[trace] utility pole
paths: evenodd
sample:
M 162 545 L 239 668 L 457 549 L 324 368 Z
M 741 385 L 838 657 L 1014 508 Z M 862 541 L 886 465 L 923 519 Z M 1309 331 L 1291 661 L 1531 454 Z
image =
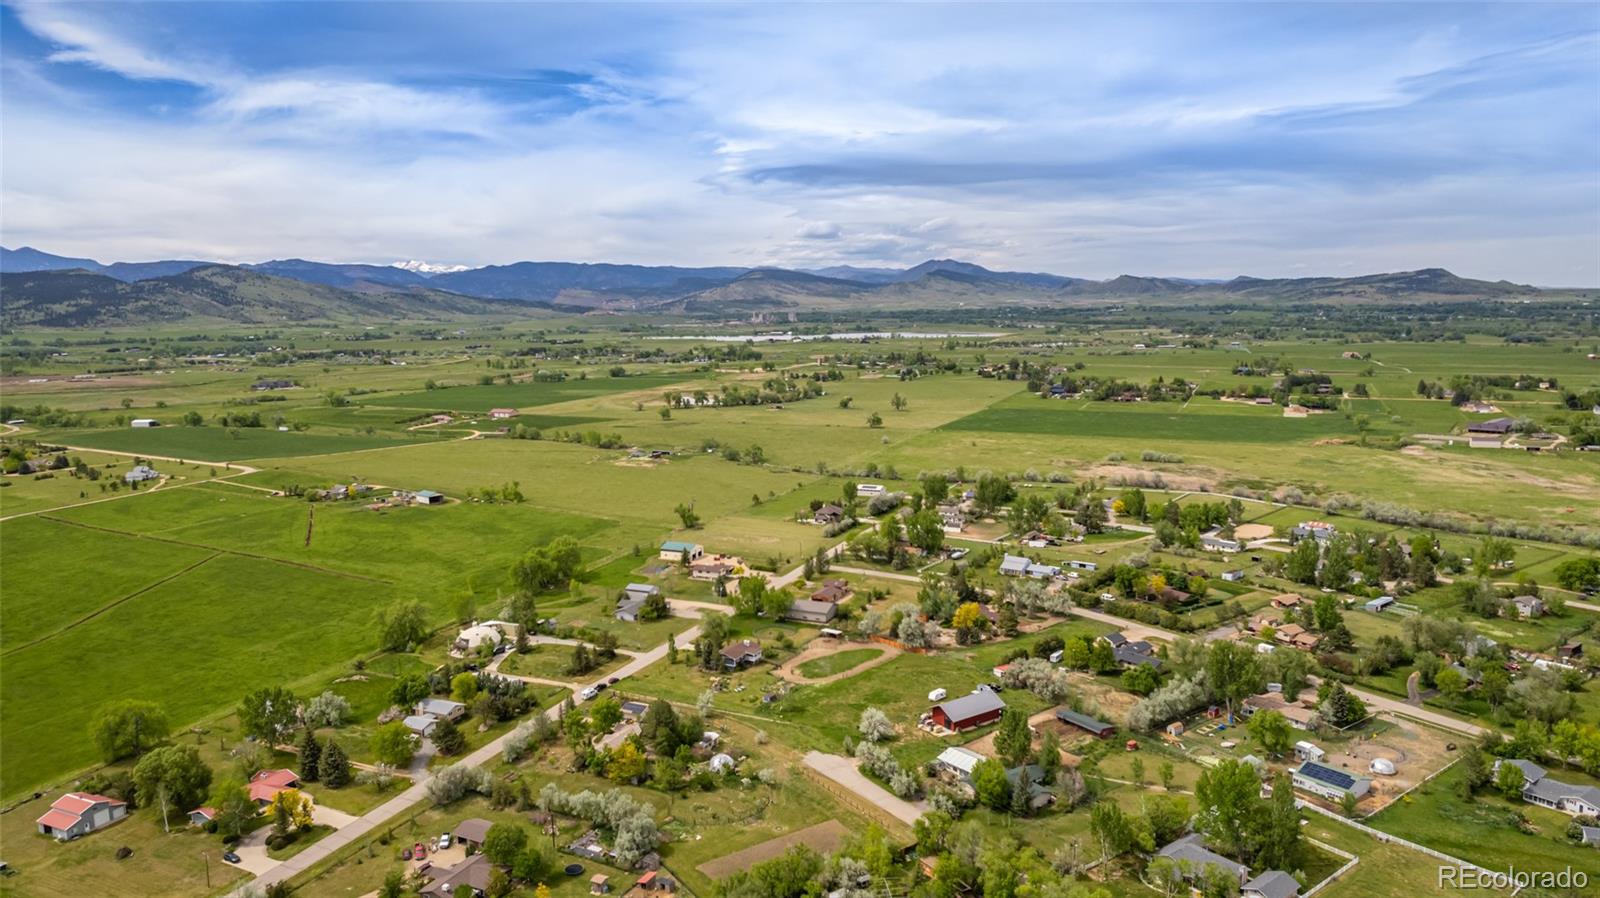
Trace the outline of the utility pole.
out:
M 211 887 L 211 882 L 209 874 L 209 857 L 207 852 L 203 851 L 199 853 L 203 860 L 205 871 L 206 885 L 208 889 Z

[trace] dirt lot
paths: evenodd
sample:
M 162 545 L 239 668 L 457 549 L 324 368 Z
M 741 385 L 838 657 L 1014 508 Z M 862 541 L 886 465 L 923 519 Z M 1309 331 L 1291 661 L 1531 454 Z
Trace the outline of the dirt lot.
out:
M 838 849 L 849 835 L 847 828 L 837 820 L 828 820 L 702 864 L 695 869 L 711 879 L 720 880 L 734 873 L 746 870 L 757 863 L 780 856 L 796 845 L 805 845 L 820 854 L 829 854 Z
M 1070 677 L 1074 687 L 1099 709 L 1096 716 L 1105 721 L 1122 725 L 1126 724 L 1128 711 L 1139 700 L 1138 696 L 1118 689 L 1108 681 L 1083 672 L 1071 672 Z
M 1323 744 L 1328 751 L 1325 763 L 1373 779 L 1371 795 L 1362 805 L 1364 811 L 1371 813 L 1384 807 L 1426 777 L 1450 763 L 1456 754 L 1444 748 L 1452 739 L 1438 730 L 1382 714 L 1369 728 L 1370 732 L 1344 743 Z M 1394 763 L 1397 773 L 1393 776 L 1381 776 L 1370 772 L 1371 761 L 1383 757 Z
M 1242 541 L 1260 539 L 1272 536 L 1274 531 L 1271 526 L 1260 524 L 1242 524 L 1235 528 L 1235 538 Z

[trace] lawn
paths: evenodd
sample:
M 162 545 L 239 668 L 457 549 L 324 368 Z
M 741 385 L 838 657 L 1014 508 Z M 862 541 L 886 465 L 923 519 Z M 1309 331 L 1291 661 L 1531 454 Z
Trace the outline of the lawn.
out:
M 1546 870 L 1566 866 L 1586 872 L 1592 881 L 1600 880 L 1600 859 L 1592 848 L 1572 844 L 1563 837 L 1570 816 L 1519 801 L 1514 803 L 1483 791 L 1470 801 L 1461 799 L 1455 791 L 1463 772 L 1456 766 L 1364 822 L 1372 826 L 1491 869 Z M 1588 782 L 1581 774 L 1553 769 L 1550 775 L 1567 782 Z M 1515 826 L 1515 819 L 1520 814 L 1529 819 L 1529 832 Z
M 1159 449 L 1163 441 L 1180 440 L 1281 444 L 1337 436 L 1354 436 L 1356 428 L 1341 414 L 1331 413 L 1300 419 L 1284 418 L 1279 407 L 1261 408 L 1196 398 L 1193 410 L 1178 402 L 1124 403 L 1042 400 L 1030 395 L 1013 398 L 943 426 L 946 431 L 1000 432 L 1121 438 L 1128 441 L 1148 440 L 1149 449 Z

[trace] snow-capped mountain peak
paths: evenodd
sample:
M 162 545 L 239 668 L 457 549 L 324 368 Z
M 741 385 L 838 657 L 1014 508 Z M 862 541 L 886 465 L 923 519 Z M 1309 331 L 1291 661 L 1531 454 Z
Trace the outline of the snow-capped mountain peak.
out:
M 391 267 L 397 268 L 424 275 L 431 275 L 464 271 L 469 270 L 469 266 L 439 264 L 416 260 L 405 261 L 392 263 Z

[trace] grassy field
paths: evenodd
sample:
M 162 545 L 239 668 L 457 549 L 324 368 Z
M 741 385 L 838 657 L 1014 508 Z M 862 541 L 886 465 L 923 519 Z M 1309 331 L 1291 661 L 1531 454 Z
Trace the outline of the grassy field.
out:
M 1461 771 L 1453 768 L 1366 821 L 1374 827 L 1407 838 L 1492 869 L 1546 870 L 1566 866 L 1586 872 L 1592 882 L 1600 878 L 1600 861 L 1591 847 L 1575 845 L 1564 838 L 1565 829 L 1571 818 L 1564 814 L 1522 802 L 1513 803 L 1484 791 L 1469 802 L 1459 798 L 1455 790 Z M 1552 771 L 1552 775 L 1568 782 L 1590 782 L 1580 775 L 1569 771 Z M 1525 816 L 1531 824 L 1527 832 L 1515 825 L 1518 814 Z
M 388 407 L 470 412 L 486 412 L 494 407 L 525 409 L 617 393 L 660 390 L 676 384 L 695 380 L 692 374 L 651 374 L 618 378 L 598 377 L 551 382 L 522 382 L 510 384 L 458 386 L 366 399 L 368 404 Z
M 146 429 L 71 431 L 54 435 L 64 445 L 182 459 L 195 459 L 217 463 L 347 452 L 378 447 L 400 446 L 415 442 L 437 441 L 437 437 L 426 435 L 403 439 L 395 435 L 298 431 L 281 432 L 271 427 L 252 428 L 194 427 L 170 426 Z
M 160 583 L 79 625 L 5 654 L 0 689 L 9 721 L 0 734 L 0 789 L 10 795 L 95 762 L 94 748 L 85 735 L 96 708 L 122 697 L 158 700 L 179 728 L 235 701 L 255 687 L 297 682 L 324 669 L 340 665 L 374 644 L 369 620 L 393 595 L 387 586 L 247 557 L 222 554 Z
M 835 654 L 806 661 L 797 667 L 798 673 L 809 678 L 821 678 L 849 670 L 882 654 L 884 650 L 876 648 L 862 648 L 842 651 Z

